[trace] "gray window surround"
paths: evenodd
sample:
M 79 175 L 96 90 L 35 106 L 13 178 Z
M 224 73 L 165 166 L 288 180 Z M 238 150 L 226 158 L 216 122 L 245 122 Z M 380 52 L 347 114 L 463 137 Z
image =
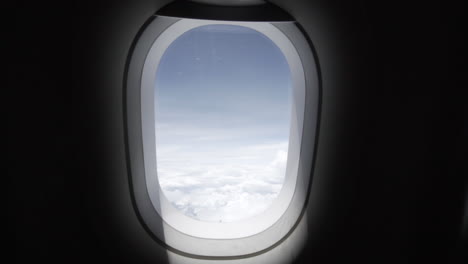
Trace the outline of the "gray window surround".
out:
M 158 240 L 174 251 L 196 256 L 231 257 L 253 254 L 266 250 L 288 235 L 298 222 L 303 212 L 311 182 L 312 163 L 315 146 L 315 139 L 319 108 L 319 83 L 317 67 L 311 48 L 306 38 L 294 22 L 243 22 L 184 19 L 158 16 L 148 24 L 136 43 L 129 63 L 126 82 L 126 103 L 127 140 L 130 180 L 135 209 L 148 232 Z M 283 188 L 274 205 L 257 217 L 231 223 L 211 223 L 198 221 L 185 216 L 170 205 L 158 188 L 148 188 L 148 186 L 158 186 L 156 170 L 154 126 L 154 81 L 158 60 L 172 41 L 185 32 L 195 27 L 208 24 L 231 24 L 249 27 L 266 35 L 280 47 L 288 61 L 292 74 L 294 97 L 293 114 L 291 122 L 290 150 L 288 154 L 287 176 Z

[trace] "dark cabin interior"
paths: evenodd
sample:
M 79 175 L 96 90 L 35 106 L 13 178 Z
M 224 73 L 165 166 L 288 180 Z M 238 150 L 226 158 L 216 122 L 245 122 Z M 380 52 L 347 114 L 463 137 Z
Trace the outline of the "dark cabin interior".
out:
M 468 214 L 466 155 L 467 121 L 463 79 L 460 35 L 462 8 L 444 1 L 341 1 L 326 0 L 297 1 L 271 0 L 296 18 L 317 46 L 323 78 L 323 91 L 318 155 L 312 197 L 320 203 L 320 214 L 316 217 L 304 249 L 294 263 L 341 263 L 345 262 L 384 263 L 465 263 Z M 122 122 L 122 72 L 129 47 L 138 29 L 148 17 L 170 1 L 150 0 L 83 0 L 68 2 L 15 2 L 13 25 L 13 60 L 8 64 L 9 88 L 15 98 L 8 104 L 9 121 L 8 130 L 14 140 L 8 140 L 9 149 L 8 188 L 14 193 L 8 196 L 9 210 L 7 214 L 15 233 L 15 252 L 13 258 L 17 263 L 168 263 L 163 250 L 138 247 L 145 234 L 139 227 L 121 225 L 123 217 L 134 222 L 132 214 L 120 214 L 119 207 L 129 206 L 128 196 L 116 196 L 115 191 L 128 192 Z

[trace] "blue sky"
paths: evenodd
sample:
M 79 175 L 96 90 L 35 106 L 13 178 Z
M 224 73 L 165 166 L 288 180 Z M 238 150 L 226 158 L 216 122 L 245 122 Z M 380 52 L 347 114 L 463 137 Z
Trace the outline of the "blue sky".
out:
M 284 56 L 276 45 L 263 34 L 245 27 L 230 25 L 209 25 L 193 29 L 183 34 L 169 46 L 162 58 L 156 74 L 156 131 L 158 175 L 163 192 L 170 201 L 186 215 L 202 221 L 230 222 L 253 216 L 267 208 L 278 194 L 284 179 L 290 125 L 291 91 L 291 80 L 289 68 Z

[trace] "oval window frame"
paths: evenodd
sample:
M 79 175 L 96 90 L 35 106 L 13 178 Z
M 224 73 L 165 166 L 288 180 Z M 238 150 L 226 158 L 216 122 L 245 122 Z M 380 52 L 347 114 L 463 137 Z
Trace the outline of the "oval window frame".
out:
M 274 246 L 291 233 L 303 214 L 310 188 L 312 167 L 314 154 L 318 119 L 320 92 L 317 63 L 312 48 L 295 22 L 250 22 L 186 19 L 159 16 L 149 22 L 138 37 L 128 62 L 125 83 L 125 105 L 127 153 L 132 198 L 136 212 L 145 228 L 154 238 L 173 251 L 194 256 L 232 257 L 258 253 Z M 182 214 L 167 201 L 160 188 L 151 188 L 147 186 L 158 186 L 155 153 L 156 146 L 154 132 L 154 97 L 150 95 L 155 91 L 154 78 L 156 78 L 157 64 L 154 57 L 157 53 L 160 59 L 165 50 L 178 36 L 195 27 L 212 24 L 222 24 L 246 26 L 266 35 L 279 47 L 285 56 L 290 67 L 295 101 L 292 112 L 296 112 L 291 121 L 291 126 L 296 128 L 290 138 L 290 151 L 288 151 L 288 172 L 281 193 L 269 209 L 270 213 L 261 213 L 262 217 L 256 217 L 230 223 L 214 223 L 197 221 Z M 298 161 L 292 176 L 290 162 Z M 296 148 L 296 156 L 292 155 L 291 147 Z M 296 135 L 296 144 L 291 140 Z M 271 218 L 271 211 L 277 213 Z
M 288 130 L 287 141 L 287 163 L 284 180 L 281 184 L 280 191 L 269 206 L 251 216 L 231 221 L 225 221 L 218 223 L 214 221 L 197 220 L 188 216 L 179 214 L 180 210 L 172 206 L 168 206 L 170 202 L 166 195 L 161 195 L 161 189 L 159 185 L 158 166 L 154 169 L 149 168 L 148 162 L 156 159 L 156 165 L 158 156 L 151 147 L 143 150 L 146 161 L 147 188 L 153 204 L 162 204 L 160 208 L 156 207 L 158 212 L 167 223 L 180 231 L 192 236 L 217 239 L 232 239 L 250 236 L 263 231 L 276 222 L 287 208 L 293 196 L 297 172 L 297 162 L 299 158 L 300 141 L 302 130 L 302 122 L 293 125 L 291 117 L 286 126 Z M 183 35 L 193 30 L 206 26 L 238 26 L 250 34 L 254 33 L 261 38 L 266 37 L 271 45 L 280 50 L 281 58 L 287 65 L 287 77 L 296 81 L 296 91 L 293 104 L 288 103 L 288 109 L 294 106 L 298 109 L 303 109 L 304 104 L 305 84 L 303 69 L 299 57 L 292 44 L 277 28 L 268 23 L 250 22 L 227 22 L 187 19 L 176 22 L 166 29 L 154 43 L 146 58 L 142 76 L 142 109 L 155 109 L 158 102 L 158 85 L 150 90 L 158 77 L 154 72 L 158 73 L 162 57 L 166 54 L 167 49 Z M 144 146 L 151 145 L 156 145 L 156 151 L 159 146 L 152 141 L 153 135 L 157 135 L 158 131 L 154 131 L 151 120 L 157 120 L 158 111 L 142 111 Z M 294 82 L 291 86 L 282 87 L 292 94 L 294 87 Z M 217 32 L 223 28 L 213 28 Z M 297 135 L 290 139 L 289 134 Z M 291 77 L 293 72 L 298 76 Z M 279 198 L 279 203 L 273 202 Z M 201 60 L 210 59 L 201 57 Z M 279 48 L 276 43 L 281 43 Z M 159 186 L 155 191 L 154 186 Z M 149 98 L 155 98 L 151 102 Z M 293 64 L 294 70 L 290 69 Z M 302 114 L 299 118 L 303 118 Z

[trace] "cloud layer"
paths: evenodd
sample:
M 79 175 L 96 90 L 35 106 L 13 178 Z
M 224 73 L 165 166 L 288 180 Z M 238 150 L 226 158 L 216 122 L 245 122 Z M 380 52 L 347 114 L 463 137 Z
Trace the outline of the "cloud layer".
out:
M 287 142 L 275 144 L 248 146 L 241 146 L 236 148 L 222 149 L 217 148 L 215 152 L 208 149 L 193 151 L 183 147 L 175 148 L 166 148 L 162 147 L 158 149 L 158 175 L 163 193 L 173 205 L 186 215 L 199 220 L 213 222 L 230 222 L 254 216 L 264 211 L 277 196 L 281 189 L 284 180 L 287 154 Z

